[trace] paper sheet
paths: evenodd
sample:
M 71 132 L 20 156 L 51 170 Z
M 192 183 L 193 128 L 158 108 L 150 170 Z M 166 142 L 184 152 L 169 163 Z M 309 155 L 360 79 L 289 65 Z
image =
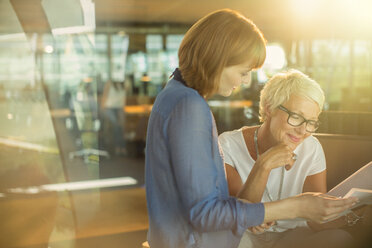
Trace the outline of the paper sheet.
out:
M 372 160 L 371 162 L 364 166 L 347 178 L 332 189 L 326 194 L 339 197 L 343 197 L 353 188 L 365 189 L 372 190 Z

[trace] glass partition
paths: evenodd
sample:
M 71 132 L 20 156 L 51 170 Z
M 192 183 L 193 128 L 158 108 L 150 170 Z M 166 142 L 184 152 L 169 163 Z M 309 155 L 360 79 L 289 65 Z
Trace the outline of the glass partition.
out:
M 56 68 L 48 63 L 50 59 L 49 54 L 53 49 L 54 43 L 49 37 L 37 34 L 26 34 L 22 32 L 22 27 L 9 1 L 1 1 L 1 7 L 8 12 L 9 26 L 14 28 L 0 34 L 0 114 L 1 118 L 0 139 L 0 155 L 2 163 L 0 169 L 0 186 L 1 230 L 0 247 L 37 247 L 45 243 L 63 241 L 66 247 L 73 247 L 76 225 L 75 205 L 70 192 L 63 190 L 49 190 L 48 185 L 59 185 L 68 181 L 69 176 L 61 156 L 61 152 L 55 129 L 54 116 L 63 115 L 64 111 L 52 111 L 45 88 L 53 88 L 53 72 Z M 41 55 L 45 53 L 49 55 L 44 57 L 47 63 L 43 63 Z M 43 78 L 47 78 L 49 85 L 43 84 Z M 45 46 L 41 46 L 41 40 L 45 40 Z M 51 72 L 44 75 L 43 71 Z
M 139 226 L 137 221 L 125 223 L 130 214 L 126 212 L 127 205 L 119 207 L 119 211 L 101 229 L 96 226 L 106 218 L 107 212 L 113 212 L 114 196 L 106 188 L 123 189 L 138 187 L 143 181 L 142 172 L 135 172 L 135 178 L 129 171 L 113 167 L 120 165 L 128 167 L 142 163 L 144 158 L 134 161 L 124 160 L 122 154 L 115 154 L 105 142 L 105 137 L 111 134 L 113 129 L 104 130 L 108 121 L 104 108 L 101 102 L 105 87 L 110 82 L 126 84 L 126 62 L 128 46 L 128 37 L 124 34 L 95 34 L 94 30 L 87 26 L 77 26 L 73 19 L 82 12 L 86 12 L 85 5 L 91 1 L 77 1 L 73 0 L 61 5 L 48 1 L 40 1 L 38 7 L 47 14 L 38 18 L 49 26 L 49 32 L 25 32 L 22 13 L 17 5 L 7 1 L 1 1 L 1 13 L 7 12 L 6 20 L 11 28 L 0 32 L 0 154 L 2 162 L 0 169 L 1 247 L 78 247 L 86 238 L 123 232 L 123 228 L 130 231 L 143 230 L 147 228 L 146 210 L 144 198 L 139 201 L 141 213 Z M 66 23 L 59 19 L 58 7 L 64 18 L 69 16 L 68 8 L 74 8 L 71 19 Z M 116 109 L 124 114 L 125 94 L 123 104 Z M 131 196 L 134 189 L 120 193 Z M 117 134 L 125 140 L 123 128 Z M 137 190 L 141 196 L 144 190 Z

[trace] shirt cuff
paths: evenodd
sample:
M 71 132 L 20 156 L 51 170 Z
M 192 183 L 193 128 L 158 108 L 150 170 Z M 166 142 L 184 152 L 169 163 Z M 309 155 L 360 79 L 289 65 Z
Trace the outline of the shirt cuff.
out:
M 265 212 L 264 204 L 262 203 L 248 203 L 244 202 L 244 206 L 241 210 L 245 212 L 246 213 L 241 215 L 245 217 L 244 218 L 243 221 L 238 223 L 237 227 L 236 234 L 241 235 L 243 235 L 244 232 L 247 228 L 255 226 L 262 224 L 264 220 Z

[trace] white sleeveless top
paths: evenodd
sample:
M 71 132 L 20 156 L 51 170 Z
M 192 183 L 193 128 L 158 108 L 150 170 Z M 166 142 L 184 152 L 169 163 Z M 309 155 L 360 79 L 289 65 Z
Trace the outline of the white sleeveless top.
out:
M 294 151 L 297 155 L 297 159 L 292 168 L 288 171 L 285 170 L 284 175 L 281 198 L 282 199 L 297 195 L 302 193 L 304 183 L 307 176 L 313 175 L 321 172 L 326 169 L 326 163 L 324 153 L 320 143 L 314 136 L 308 136 Z M 255 162 L 248 151 L 243 135 L 242 129 L 222 133 L 219 137 L 219 141 L 222 147 L 224 155 L 224 162 L 235 168 L 240 176 L 243 183 L 245 182 Z M 281 176 L 281 167 L 271 170 L 269 177 L 268 176 L 267 188 L 274 201 L 278 199 L 279 188 Z M 300 226 L 306 226 L 306 221 L 296 220 L 283 220 L 277 222 L 276 230 L 280 232 Z M 262 198 L 262 202 L 268 202 L 270 201 L 265 190 Z M 271 227 L 268 231 L 273 231 Z

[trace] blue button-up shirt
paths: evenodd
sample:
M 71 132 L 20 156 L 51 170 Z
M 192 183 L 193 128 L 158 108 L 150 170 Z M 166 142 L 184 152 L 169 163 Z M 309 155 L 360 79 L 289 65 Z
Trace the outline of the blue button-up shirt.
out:
M 187 247 L 220 248 L 237 247 L 244 231 L 249 227 L 261 224 L 264 218 L 264 207 L 262 203 L 252 204 L 229 196 L 222 155 L 218 142 L 218 136 L 213 116 L 207 103 L 195 90 L 188 87 L 179 81 L 172 79 L 157 97 L 150 116 L 147 133 L 146 152 L 146 165 L 145 174 L 147 201 L 149 220 L 148 240 L 151 248 L 180 248 Z

